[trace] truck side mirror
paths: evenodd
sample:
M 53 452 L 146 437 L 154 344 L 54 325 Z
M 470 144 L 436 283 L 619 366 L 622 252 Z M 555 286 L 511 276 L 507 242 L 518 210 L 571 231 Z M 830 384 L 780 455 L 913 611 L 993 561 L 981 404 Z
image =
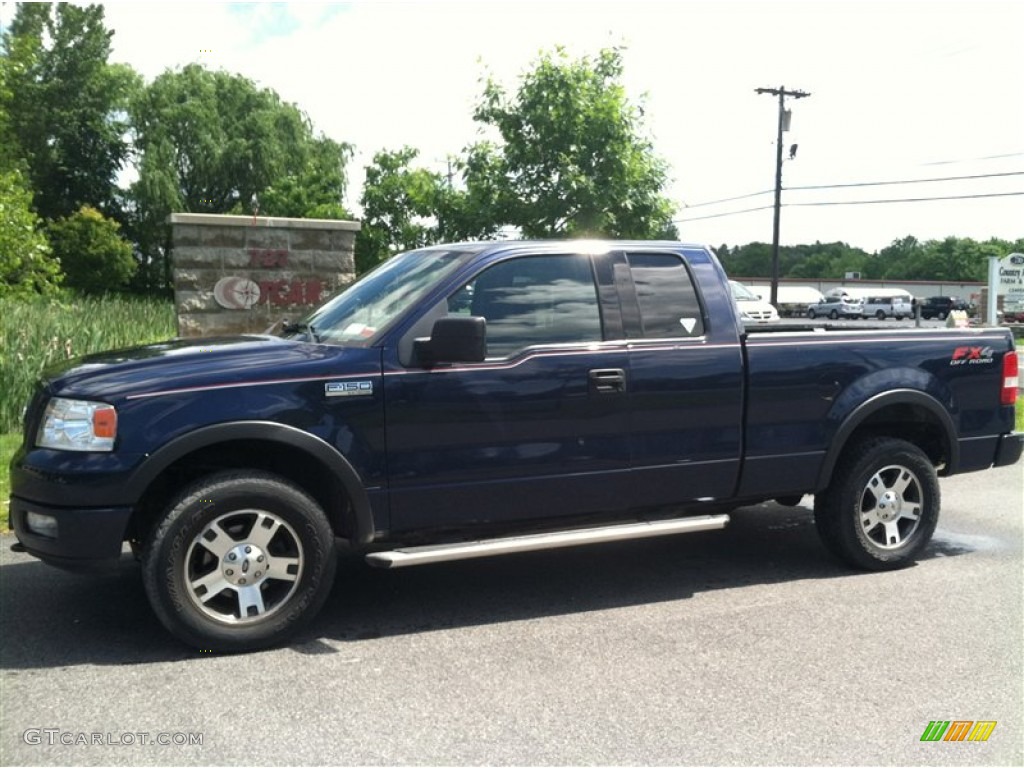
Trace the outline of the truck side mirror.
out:
M 482 317 L 472 317 L 458 316 L 440 318 L 434 324 L 429 339 L 415 339 L 414 346 L 415 358 L 422 366 L 429 367 L 438 363 L 467 362 L 482 362 L 486 356 L 486 320 Z

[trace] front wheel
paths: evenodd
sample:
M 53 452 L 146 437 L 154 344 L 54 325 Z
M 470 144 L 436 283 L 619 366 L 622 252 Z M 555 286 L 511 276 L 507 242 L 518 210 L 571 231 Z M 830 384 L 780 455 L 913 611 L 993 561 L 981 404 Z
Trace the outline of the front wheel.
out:
M 935 467 L 924 453 L 914 445 L 903 440 L 885 437 L 867 439 L 854 444 L 847 449 L 834 469 L 831 485 L 815 498 L 815 522 L 823 541 L 832 552 L 853 566 L 867 570 L 891 570 L 911 565 L 930 540 L 939 520 L 940 494 Z
M 878 310 L 876 313 L 875 317 L 880 321 L 885 320 L 886 318 L 886 314 L 883 310 Z
M 274 475 L 261 472 L 224 472 L 203 479 L 185 490 L 169 507 L 165 516 L 150 537 L 143 554 L 143 580 L 150 603 L 161 622 L 178 638 L 198 648 L 227 652 L 254 650 L 281 642 L 316 614 L 323 604 L 332 585 L 336 561 L 333 532 L 320 506 L 302 490 Z
M 837 310 L 833 310 L 829 313 L 829 317 L 833 320 L 837 320 L 839 318 L 839 314 Z
M 817 316 L 815 310 L 811 309 L 809 309 L 807 313 L 807 317 L 812 320 L 816 318 Z

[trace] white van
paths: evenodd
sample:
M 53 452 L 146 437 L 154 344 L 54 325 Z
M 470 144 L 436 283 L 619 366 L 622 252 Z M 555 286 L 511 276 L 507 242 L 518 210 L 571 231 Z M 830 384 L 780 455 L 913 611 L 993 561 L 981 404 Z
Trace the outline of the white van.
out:
M 730 285 L 741 319 L 745 323 L 766 323 L 779 322 L 779 315 L 774 306 L 763 300 L 749 288 L 741 283 L 730 280 Z
M 874 295 L 865 298 L 863 312 L 864 317 L 869 318 L 873 317 L 879 320 L 883 320 L 887 318 L 894 318 L 898 320 L 913 317 L 913 309 L 911 301 L 902 296 L 888 296 Z

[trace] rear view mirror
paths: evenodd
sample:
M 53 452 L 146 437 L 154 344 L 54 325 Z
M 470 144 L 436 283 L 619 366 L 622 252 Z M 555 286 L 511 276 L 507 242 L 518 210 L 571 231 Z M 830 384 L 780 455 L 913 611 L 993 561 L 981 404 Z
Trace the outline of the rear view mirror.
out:
M 486 356 L 486 320 L 482 317 L 444 317 L 435 322 L 429 339 L 416 339 L 414 346 L 417 361 L 422 365 L 428 367 L 438 363 L 467 362 L 482 362 Z

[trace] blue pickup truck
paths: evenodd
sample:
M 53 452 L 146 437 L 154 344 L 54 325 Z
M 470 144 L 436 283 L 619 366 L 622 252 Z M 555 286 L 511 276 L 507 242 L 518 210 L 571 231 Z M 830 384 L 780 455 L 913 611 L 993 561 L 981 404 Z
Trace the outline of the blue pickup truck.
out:
M 140 559 L 144 586 L 157 617 L 180 639 L 203 648 L 237 652 L 278 643 L 317 613 L 333 584 L 338 539 L 374 566 L 396 568 L 448 560 L 722 528 L 732 508 L 773 499 L 791 505 L 814 493 L 816 525 L 827 548 L 857 569 L 888 570 L 912 563 L 935 531 L 940 505 L 939 477 L 1017 462 L 1024 435 L 1013 432 L 1018 362 L 1009 331 L 998 329 L 900 329 L 779 326 L 745 329 L 722 268 L 710 249 L 673 242 L 560 241 L 442 245 L 397 255 L 280 335 L 180 340 L 86 357 L 47 372 L 27 407 L 23 443 L 12 461 L 11 515 L 20 548 L 56 566 L 87 571 L 117 562 L 127 541 Z

